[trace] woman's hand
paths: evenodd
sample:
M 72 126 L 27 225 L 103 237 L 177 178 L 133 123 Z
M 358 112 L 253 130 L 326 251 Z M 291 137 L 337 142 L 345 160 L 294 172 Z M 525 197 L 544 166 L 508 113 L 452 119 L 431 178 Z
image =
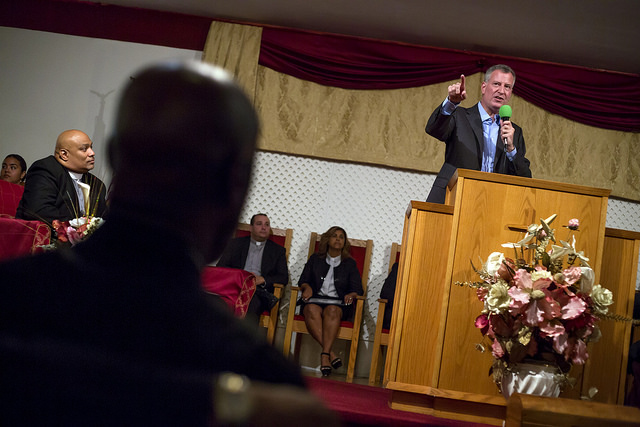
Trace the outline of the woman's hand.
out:
M 347 306 L 348 305 L 352 304 L 354 300 L 357 296 L 357 294 L 356 292 L 352 292 L 350 293 L 345 295 L 344 298 L 344 302 Z
M 302 290 L 301 296 L 303 301 L 308 301 L 311 297 L 313 293 L 312 288 L 306 283 L 305 283 L 300 286 L 301 292 Z

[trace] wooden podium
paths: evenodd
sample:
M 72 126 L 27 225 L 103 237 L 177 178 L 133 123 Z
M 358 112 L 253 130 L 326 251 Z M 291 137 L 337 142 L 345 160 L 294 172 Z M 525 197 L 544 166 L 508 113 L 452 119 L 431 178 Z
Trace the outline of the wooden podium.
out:
M 458 170 L 449 186 L 446 205 L 412 201 L 406 213 L 395 300 L 384 378 L 385 386 L 392 391 L 391 407 L 456 419 L 501 424 L 505 417 L 506 402 L 488 374 L 493 358 L 489 347 L 483 352 L 476 350 L 483 337 L 473 324 L 483 307 L 473 290 L 454 283 L 479 280 L 470 263 L 480 265 L 493 251 L 509 252 L 500 244 L 520 241 L 527 226 L 553 214 L 558 215 L 553 224 L 558 239 L 566 239 L 568 231 L 561 226 L 573 218 L 580 218 L 580 231 L 576 233 L 576 248 L 587 254 L 599 284 L 605 241 L 605 223 L 609 191 L 575 185 L 465 170 Z M 590 347 L 591 361 L 584 367 L 575 365 L 571 375 L 579 378 L 578 384 L 562 397 L 579 398 L 592 386 L 608 391 L 595 400 L 621 404 L 619 393 L 612 397 L 611 391 L 624 389 L 627 352 L 631 325 L 618 324 L 604 334 L 602 341 Z M 602 283 L 614 292 L 614 311 L 619 314 L 632 315 L 635 274 L 631 283 Z M 632 244 L 622 245 L 632 259 L 634 250 L 637 261 L 639 239 Z M 598 364 L 595 356 L 607 359 L 607 365 Z M 602 352 L 591 352 L 594 346 L 605 348 Z

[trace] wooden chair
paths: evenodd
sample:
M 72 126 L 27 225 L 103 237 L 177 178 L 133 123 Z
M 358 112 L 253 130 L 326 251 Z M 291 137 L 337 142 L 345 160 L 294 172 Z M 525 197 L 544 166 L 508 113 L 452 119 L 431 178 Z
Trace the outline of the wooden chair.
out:
M 382 357 L 383 347 L 387 347 L 389 342 L 389 329 L 383 329 L 383 321 L 388 299 L 378 299 L 378 311 L 371 362 L 369 377 L 369 385 L 374 385 L 379 381 L 382 364 Z M 390 272 L 394 263 L 399 261 L 400 252 L 401 246 L 396 243 L 392 243 L 389 261 L 388 272 Z
M 281 300 L 284 294 L 284 289 L 287 284 L 282 284 L 274 283 L 274 295 L 279 299 L 275 306 L 270 311 L 266 311 L 261 314 L 259 325 L 263 327 L 267 328 L 267 341 L 273 345 L 277 326 L 278 316 Z M 288 263 L 293 232 L 293 228 L 281 229 L 272 227 L 272 233 L 269 239 L 284 247 L 286 251 L 287 265 Z M 239 223 L 236 232 L 235 237 L 242 237 L 250 235 L 250 225 L 245 223 Z
M 342 321 L 340 327 L 337 338 L 351 341 L 346 380 L 348 383 L 353 381 L 361 325 L 369 272 L 369 268 L 373 245 L 373 240 L 361 240 L 349 238 L 351 246 L 351 255 L 355 260 L 362 279 L 364 294 L 356 298 L 356 304 L 353 322 L 349 321 Z M 294 347 L 294 359 L 298 361 L 301 343 L 301 334 L 309 334 L 302 314 L 296 314 L 296 305 L 300 288 L 292 285 L 283 349 L 283 354 L 288 358 L 290 351 L 292 335 L 296 331 L 296 341 Z M 320 238 L 319 233 L 311 232 L 308 253 L 309 258 L 316 251 Z

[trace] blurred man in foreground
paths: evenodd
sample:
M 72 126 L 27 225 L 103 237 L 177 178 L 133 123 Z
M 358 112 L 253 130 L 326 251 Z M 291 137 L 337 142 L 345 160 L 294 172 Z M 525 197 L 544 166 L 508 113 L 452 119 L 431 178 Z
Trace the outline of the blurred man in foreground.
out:
M 0 406 L 0 425 L 205 425 L 209 424 L 254 425 L 286 425 L 291 414 L 304 424 L 336 422 L 334 416 L 305 390 L 300 370 L 235 318 L 221 302 L 209 301 L 200 286 L 201 269 L 220 255 L 234 229 L 246 193 L 258 131 L 258 120 L 250 102 L 225 71 L 200 63 L 165 63 L 142 70 L 124 89 L 108 151 L 114 174 L 110 208 L 105 223 L 91 237 L 75 246 L 0 265 Z M 295 402 L 282 397 L 296 395 Z M 183 179 L 186 172 L 192 180 Z

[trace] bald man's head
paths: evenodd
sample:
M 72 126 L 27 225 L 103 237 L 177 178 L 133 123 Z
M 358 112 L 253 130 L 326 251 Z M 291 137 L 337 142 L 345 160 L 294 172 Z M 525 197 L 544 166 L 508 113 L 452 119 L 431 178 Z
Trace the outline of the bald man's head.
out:
M 95 164 L 95 154 L 92 148 L 92 142 L 88 135 L 81 131 L 77 130 L 68 130 L 61 133 L 57 139 L 54 155 L 57 161 L 69 170 L 78 173 L 86 173 L 93 169 Z
M 114 181 L 111 194 L 111 210 L 117 210 L 126 207 L 128 212 L 170 220 L 173 227 L 178 226 L 197 228 L 197 239 L 210 239 L 206 244 L 220 244 L 221 236 L 233 230 L 247 190 L 258 131 L 258 119 L 252 104 L 228 73 L 219 68 L 198 62 L 169 62 L 148 68 L 135 75 L 124 90 L 117 113 L 114 133 L 108 145 L 109 157 L 114 173 Z M 222 233 L 214 238 L 206 235 L 213 230 Z

